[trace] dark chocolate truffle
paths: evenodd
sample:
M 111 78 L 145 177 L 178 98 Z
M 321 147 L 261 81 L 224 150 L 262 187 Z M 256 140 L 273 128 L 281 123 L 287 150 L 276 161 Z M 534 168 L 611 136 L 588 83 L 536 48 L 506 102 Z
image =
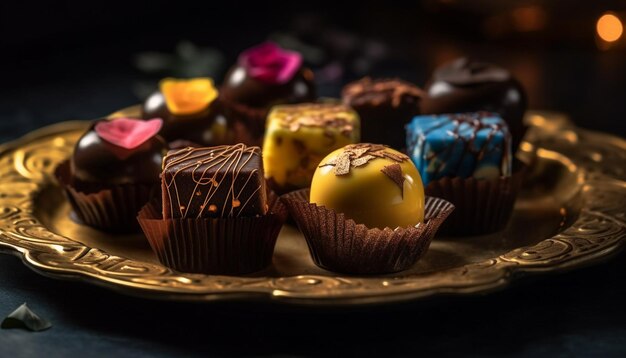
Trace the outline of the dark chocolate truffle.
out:
M 266 214 L 268 209 L 266 187 L 263 170 L 260 147 L 248 147 L 242 144 L 231 146 L 223 146 L 199 148 L 188 148 L 170 151 L 163 161 L 162 186 L 163 218 L 251 217 Z
M 159 135 L 154 135 L 158 129 L 151 135 L 145 130 L 140 134 L 143 138 L 136 137 L 137 147 L 128 148 L 118 144 L 114 144 L 114 138 L 105 137 L 96 130 L 99 124 L 112 125 L 112 122 L 127 121 L 133 121 L 137 124 L 150 125 L 144 121 L 124 119 L 106 120 L 106 119 L 96 121 L 88 131 L 80 138 L 75 147 L 74 152 L 70 160 L 71 172 L 76 185 L 79 189 L 81 184 L 95 184 L 105 186 L 124 184 L 147 184 L 158 183 L 161 170 L 162 159 L 168 148 L 166 142 Z M 119 132 L 118 128 L 107 132 L 114 136 L 118 135 L 120 139 L 125 140 L 129 139 L 128 132 Z
M 350 83 L 344 87 L 342 94 L 343 102 L 356 110 L 361 119 L 361 136 L 363 142 L 381 143 L 400 150 L 404 148 L 405 142 L 404 127 L 415 115 L 419 114 L 419 105 L 423 92 L 416 85 L 397 79 L 371 79 L 367 77 L 357 81 Z
M 233 102 L 255 108 L 268 110 L 271 106 L 278 104 L 287 104 L 307 102 L 315 100 L 315 88 L 313 80 L 313 72 L 307 68 L 300 68 L 292 78 L 285 83 L 278 83 L 274 84 L 261 81 L 251 77 L 249 73 L 244 66 L 240 64 L 236 64 L 231 68 L 227 74 L 220 90 L 223 96 L 226 101 Z
M 142 115 L 144 119 L 159 118 L 163 119 L 164 123 L 160 134 L 170 143 L 170 147 L 177 147 L 176 143 L 184 143 L 197 146 L 211 146 L 235 143 L 236 139 L 232 127 L 232 122 L 228 120 L 222 104 L 217 97 L 217 91 L 212 85 L 212 81 L 206 77 L 187 80 L 165 79 L 160 83 L 160 89 L 148 97 L 144 102 L 142 108 Z M 186 104 L 188 108 L 180 108 L 180 104 Z M 206 82 L 200 86 L 193 83 Z M 166 98 L 168 94 L 171 97 L 169 103 Z
M 268 42 L 249 49 L 240 54 L 238 61 L 227 73 L 220 89 L 221 100 L 225 103 L 228 116 L 247 130 L 237 132 L 239 141 L 249 144 L 261 144 L 265 125 L 265 119 L 270 108 L 275 105 L 311 102 L 316 99 L 316 93 L 313 72 L 302 65 L 302 59 L 299 53 L 282 49 L 275 44 Z
M 471 61 L 466 58 L 461 58 L 443 65 L 436 70 L 426 86 L 426 94 L 421 103 L 421 114 L 437 114 L 485 111 L 499 113 L 506 122 L 512 135 L 513 151 L 517 149 L 525 131 L 523 120 L 524 113 L 527 107 L 527 97 L 520 83 L 506 70 L 492 64 Z

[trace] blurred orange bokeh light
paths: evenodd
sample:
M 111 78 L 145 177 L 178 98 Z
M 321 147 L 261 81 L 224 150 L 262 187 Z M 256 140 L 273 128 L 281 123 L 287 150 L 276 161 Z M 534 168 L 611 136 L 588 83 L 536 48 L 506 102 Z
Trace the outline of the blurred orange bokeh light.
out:
M 613 42 L 618 40 L 622 35 L 623 31 L 623 27 L 622 23 L 618 17 L 610 13 L 606 13 L 599 18 L 596 25 L 597 35 L 603 40 L 607 42 Z

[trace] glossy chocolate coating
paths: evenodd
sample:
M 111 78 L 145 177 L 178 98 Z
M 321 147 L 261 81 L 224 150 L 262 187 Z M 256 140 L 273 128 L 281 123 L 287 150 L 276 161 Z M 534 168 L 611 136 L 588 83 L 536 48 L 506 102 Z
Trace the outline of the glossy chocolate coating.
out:
M 413 84 L 397 79 L 371 79 L 367 77 L 360 80 L 347 84 L 342 91 L 342 98 L 344 103 L 352 107 L 359 115 L 361 119 L 361 137 L 363 142 L 381 143 L 400 150 L 405 147 L 405 138 L 404 127 L 415 115 L 419 114 L 419 104 L 424 92 Z
M 283 104 L 307 102 L 316 100 L 316 93 L 313 74 L 311 70 L 307 68 L 301 68 L 294 76 L 291 80 L 283 84 L 272 84 L 261 81 L 251 77 L 243 66 L 236 64 L 229 71 L 226 75 L 220 90 L 221 94 L 226 101 L 244 105 L 255 108 L 260 108 L 268 110 L 272 106 L 278 104 Z
M 163 162 L 162 183 L 163 218 L 184 218 L 191 219 L 211 217 L 249 217 L 266 214 L 268 210 L 266 184 L 264 178 L 260 147 L 248 147 L 242 144 L 230 146 L 222 146 L 173 150 L 168 153 Z
M 421 108 L 422 114 L 438 114 L 485 111 L 499 113 L 507 123 L 513 139 L 513 149 L 516 150 L 524 133 L 523 117 L 527 106 L 527 97 L 520 83 L 506 70 L 491 64 L 474 62 L 465 58 L 461 58 L 437 68 L 426 86 L 426 96 L 422 99 Z
M 159 134 L 169 142 L 185 142 L 189 144 L 204 146 L 209 146 L 235 143 L 234 133 L 231 127 L 232 125 L 224 112 L 222 103 L 216 100 L 206 109 L 196 114 L 187 116 L 178 116 L 173 114 L 168 110 L 165 98 L 160 91 L 156 91 L 145 100 L 142 107 L 142 117 L 146 119 L 159 118 L 163 119 L 163 126 Z
M 158 183 L 161 170 L 162 160 L 168 149 L 166 142 L 159 136 L 154 136 L 136 148 L 128 149 L 114 145 L 102 139 L 94 130 L 95 124 L 81 137 L 74 148 L 74 152 L 70 160 L 70 169 L 76 184 L 84 183 L 104 185 L 137 184 L 149 184 Z
M 364 224 L 369 228 L 391 228 L 413 226 L 424 220 L 424 188 L 418 170 L 407 156 L 390 148 L 379 145 L 362 143 L 346 146 L 331 153 L 323 159 L 315 172 L 311 185 L 310 202 L 334 210 L 359 223 Z

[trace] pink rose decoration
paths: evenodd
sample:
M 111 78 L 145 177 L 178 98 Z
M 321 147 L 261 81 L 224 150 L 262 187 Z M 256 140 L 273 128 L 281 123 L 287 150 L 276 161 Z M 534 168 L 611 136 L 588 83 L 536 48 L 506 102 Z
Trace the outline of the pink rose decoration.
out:
M 140 146 L 159 132 L 163 124 L 162 119 L 158 118 L 148 120 L 144 120 L 127 118 L 119 118 L 111 120 L 98 122 L 94 128 L 99 137 L 108 142 L 117 146 L 127 149 L 133 149 Z
M 266 42 L 257 46 L 251 48 L 241 53 L 238 60 L 240 65 L 244 67 L 252 78 L 271 84 L 283 84 L 292 79 L 302 64 L 302 58 L 299 53 L 282 49 L 273 42 Z

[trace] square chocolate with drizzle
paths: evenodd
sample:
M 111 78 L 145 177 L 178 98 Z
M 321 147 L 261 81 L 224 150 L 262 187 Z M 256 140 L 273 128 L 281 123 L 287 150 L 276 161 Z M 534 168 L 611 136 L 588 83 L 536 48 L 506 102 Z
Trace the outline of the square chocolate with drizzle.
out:
M 248 217 L 266 214 L 268 210 L 266 186 L 265 182 L 260 147 L 248 147 L 242 144 L 211 147 L 197 148 L 187 148 L 169 151 L 163 162 L 163 171 L 161 176 L 162 186 L 163 218 L 185 218 L 189 219 L 206 218 Z
M 512 158 L 511 137 L 506 123 L 499 115 L 486 112 L 466 113 L 416 116 L 406 127 L 408 152 L 419 171 L 424 185 L 432 181 L 445 177 L 459 177 L 463 178 L 474 177 L 478 179 L 491 179 L 512 174 Z

